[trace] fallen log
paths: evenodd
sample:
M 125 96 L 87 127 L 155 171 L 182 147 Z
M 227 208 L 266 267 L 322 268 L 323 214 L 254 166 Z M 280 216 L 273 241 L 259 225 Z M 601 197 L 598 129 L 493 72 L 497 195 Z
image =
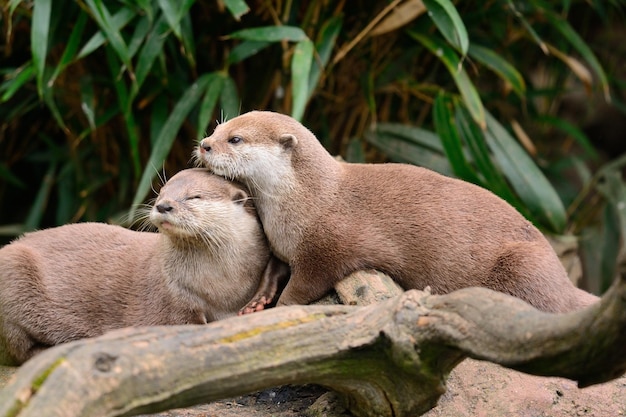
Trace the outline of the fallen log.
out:
M 279 308 L 213 323 L 206 326 L 177 326 L 119 330 L 97 338 L 78 341 L 50 349 L 25 364 L 0 394 L 0 416 L 110 416 L 133 415 L 199 404 L 285 384 L 315 383 L 333 389 L 356 416 L 416 416 L 433 407 L 444 390 L 446 377 L 455 365 L 467 357 L 489 361 L 532 374 L 560 376 L 578 381 L 581 387 L 614 379 L 626 371 L 626 283 L 620 278 L 599 302 L 582 311 L 559 315 L 543 313 L 512 297 L 485 289 L 471 288 L 440 296 L 413 290 L 367 307 L 335 306 L 298 306 Z M 355 285 L 354 291 L 366 291 L 369 286 Z

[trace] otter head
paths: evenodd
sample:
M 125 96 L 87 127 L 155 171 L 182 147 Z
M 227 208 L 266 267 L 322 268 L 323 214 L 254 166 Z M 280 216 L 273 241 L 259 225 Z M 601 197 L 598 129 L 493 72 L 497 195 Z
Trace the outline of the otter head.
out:
M 218 175 L 244 182 L 253 190 L 263 189 L 269 191 L 275 181 L 282 179 L 293 177 L 292 157 L 295 150 L 299 145 L 298 132 L 307 130 L 293 118 L 277 113 L 271 112 L 253 111 L 242 115 L 218 125 L 212 135 L 202 140 L 196 150 L 195 156 L 199 163 L 205 166 Z
M 230 182 L 204 169 L 196 168 L 181 171 L 175 175 L 162 187 L 150 213 L 150 221 L 165 235 L 173 241 L 200 241 L 211 247 L 218 247 L 237 236 L 248 236 L 252 230 L 254 235 L 262 233 L 254 208 L 246 191 L 238 184 Z

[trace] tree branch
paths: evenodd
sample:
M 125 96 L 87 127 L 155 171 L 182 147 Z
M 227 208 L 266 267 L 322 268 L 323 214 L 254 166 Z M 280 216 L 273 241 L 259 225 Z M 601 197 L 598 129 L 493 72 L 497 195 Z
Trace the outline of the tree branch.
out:
M 523 302 L 503 294 L 484 289 L 471 288 L 440 296 L 413 290 L 377 304 L 365 307 L 333 306 L 298 306 L 278 308 L 221 321 L 205 326 L 176 326 L 118 330 L 97 338 L 78 341 L 50 349 L 25 364 L 0 394 L 0 416 L 109 416 L 132 415 L 209 402 L 283 384 L 317 383 L 336 391 L 353 414 L 360 416 L 401 416 L 418 415 L 433 407 L 444 390 L 444 381 L 451 369 L 466 357 L 487 360 L 532 374 L 559 376 L 577 380 L 581 386 L 607 381 L 626 372 L 626 285 L 623 279 L 615 283 L 600 302 L 582 311 L 560 315 L 542 313 Z

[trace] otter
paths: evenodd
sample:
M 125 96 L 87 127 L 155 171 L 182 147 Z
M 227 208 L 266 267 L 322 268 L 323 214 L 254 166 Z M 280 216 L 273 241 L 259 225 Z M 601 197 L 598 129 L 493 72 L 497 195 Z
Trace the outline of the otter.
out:
M 98 336 L 112 329 L 133 326 L 188 324 L 202 324 L 244 312 L 258 311 L 271 302 L 279 285 L 288 275 L 287 267 L 271 255 L 267 241 L 248 193 L 243 186 L 230 182 L 203 169 L 196 168 L 179 171 L 163 186 L 149 214 L 149 221 L 158 228 L 158 233 L 136 231 L 103 223 L 78 223 L 28 233 L 0 249 L 0 358 L 4 364 L 20 364 L 47 347 L 82 338 Z
M 328 153 L 311 131 L 289 116 L 273 112 L 251 111 L 218 125 L 212 135 L 201 140 L 194 153 L 196 161 L 225 178 L 240 181 L 248 186 L 274 254 L 291 265 L 291 277 L 276 305 L 307 304 L 323 296 L 339 281 L 356 270 L 375 269 L 388 274 L 404 289 L 423 289 L 429 285 L 433 293 L 446 293 L 466 287 L 479 286 L 510 294 L 546 312 L 564 312 L 581 308 L 594 302 L 598 298 L 573 286 L 552 248 L 541 232 L 510 205 L 489 191 L 468 182 L 444 176 L 424 168 L 406 164 L 359 164 L 339 162 Z

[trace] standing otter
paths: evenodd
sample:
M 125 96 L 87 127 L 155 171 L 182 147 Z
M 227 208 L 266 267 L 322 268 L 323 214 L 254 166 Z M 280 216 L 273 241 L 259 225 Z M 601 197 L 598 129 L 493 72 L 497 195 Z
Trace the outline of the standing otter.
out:
M 46 347 L 73 340 L 100 335 L 111 329 L 133 326 L 197 323 L 204 323 L 237 314 L 238 310 L 254 311 L 263 307 L 275 295 L 277 283 L 288 275 L 287 267 L 272 257 L 263 231 L 246 191 L 240 186 L 229 182 L 202 169 L 189 169 L 177 173 L 162 188 L 150 213 L 150 220 L 161 233 L 139 232 L 101 223 L 80 223 L 29 233 L 0 249 L 0 358 L 5 363 L 22 363 Z
M 313 134 L 296 120 L 278 113 L 252 111 L 219 125 L 212 135 L 202 140 L 195 153 L 196 158 L 216 174 L 243 182 L 248 186 L 274 253 L 291 265 L 291 278 L 278 301 L 279 305 L 308 303 L 321 297 L 338 282 L 353 271 L 372 268 L 387 273 L 405 289 L 431 287 L 434 293 L 444 293 L 470 286 L 481 286 L 513 295 L 544 311 L 562 312 L 580 308 L 593 302 L 598 298 L 575 287 L 569 280 L 558 258 L 543 235 L 510 205 L 487 190 L 466 182 L 444 176 L 423 168 L 402 164 L 354 164 L 337 162 L 322 146 Z

